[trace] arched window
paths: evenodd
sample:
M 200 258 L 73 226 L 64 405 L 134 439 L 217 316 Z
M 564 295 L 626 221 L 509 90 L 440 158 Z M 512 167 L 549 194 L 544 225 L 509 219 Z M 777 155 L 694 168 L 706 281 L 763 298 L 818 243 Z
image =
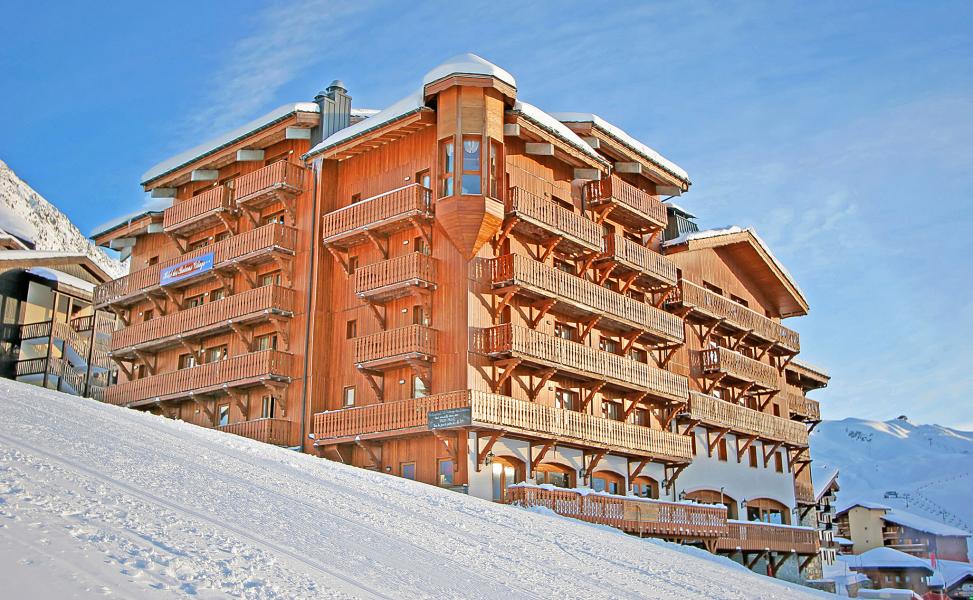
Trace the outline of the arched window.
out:
M 790 510 L 782 503 L 769 498 L 757 498 L 745 500 L 747 521 L 760 521 L 768 523 L 783 524 L 787 525 L 790 524 Z
M 727 519 L 738 519 L 738 505 L 736 500 L 718 490 L 697 490 L 697 491 L 685 493 L 684 498 L 690 500 L 704 504 L 725 504 L 727 507 Z
M 595 472 L 592 476 L 592 487 L 595 491 L 606 492 L 612 494 L 623 495 L 625 488 L 625 481 L 623 476 L 613 472 L 604 470 Z
M 556 487 L 567 488 L 571 488 L 575 487 L 576 470 L 562 465 L 551 463 L 544 463 L 536 467 L 534 474 L 534 480 L 536 484 L 550 484 Z
M 634 496 L 645 498 L 658 499 L 659 497 L 659 485 L 657 481 L 650 477 L 644 476 L 639 476 L 632 480 L 631 488 Z
M 515 457 L 507 456 L 494 457 L 491 465 L 492 475 L 492 480 L 493 500 L 497 502 L 506 502 L 506 491 L 509 486 L 515 483 L 522 483 L 525 479 L 525 467 L 524 463 Z

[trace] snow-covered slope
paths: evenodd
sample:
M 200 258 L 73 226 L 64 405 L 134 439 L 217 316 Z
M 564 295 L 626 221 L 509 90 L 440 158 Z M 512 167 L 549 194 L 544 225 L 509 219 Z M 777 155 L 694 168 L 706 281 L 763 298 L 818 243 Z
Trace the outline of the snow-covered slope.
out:
M 32 241 L 36 250 L 50 250 L 76 252 L 87 254 L 111 276 L 116 277 L 125 274 L 126 270 L 121 263 L 109 257 L 82 234 L 74 224 L 59 210 L 18 177 L 4 162 L 0 161 L 0 228 L 18 237 Z
M 899 419 L 883 422 L 849 418 L 839 421 L 824 421 L 813 431 L 811 446 L 815 464 L 835 465 L 839 470 L 839 508 L 856 501 L 872 501 L 910 512 L 969 531 L 973 525 L 973 433 L 955 430 L 935 425 L 918 425 Z M 887 492 L 894 492 L 896 497 L 885 497 Z
M 627 536 L 614 530 L 489 502 L 383 474 L 358 469 L 179 422 L 0 379 L 0 574 L 9 597 L 87 597 L 101 594 L 145 598 L 179 596 L 301 598 L 359 597 L 406 598 L 622 598 L 803 599 L 823 595 L 749 572 L 739 565 L 694 549 Z

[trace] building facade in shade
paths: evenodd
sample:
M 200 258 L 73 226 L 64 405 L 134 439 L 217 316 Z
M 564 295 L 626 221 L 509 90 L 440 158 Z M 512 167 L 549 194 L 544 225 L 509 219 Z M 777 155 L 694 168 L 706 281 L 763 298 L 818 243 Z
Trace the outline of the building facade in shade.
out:
M 95 310 L 92 303 L 95 286 L 110 281 L 109 275 L 87 256 L 63 252 L 41 251 L 5 244 L 4 249 L 0 249 L 0 376 L 77 395 L 103 399 L 105 390 L 113 380 L 116 369 L 108 354 L 111 336 L 115 326 L 114 314 Z
M 827 384 L 826 373 L 796 360 L 800 337 L 780 320 L 807 312 L 804 294 L 762 240 L 750 229 L 700 231 L 691 214 L 662 200 L 688 192 L 691 180 L 681 168 L 610 123 L 590 113 L 549 114 L 519 98 L 512 74 L 474 55 L 462 55 L 427 72 L 417 91 L 381 111 L 354 109 L 340 81 L 309 103 L 291 104 L 152 168 L 141 183 L 154 197 L 172 199 L 171 207 L 126 218 L 94 236 L 99 243 L 131 252 L 132 273 L 97 289 L 96 304 L 115 312 L 124 325 L 111 342 L 122 380 L 105 395 L 108 402 L 157 412 L 355 465 L 499 501 L 535 504 L 635 533 L 694 543 L 734 557 L 753 568 L 797 579 L 810 571 L 819 548 L 808 454 L 808 425 L 820 420 L 818 405 L 804 393 Z

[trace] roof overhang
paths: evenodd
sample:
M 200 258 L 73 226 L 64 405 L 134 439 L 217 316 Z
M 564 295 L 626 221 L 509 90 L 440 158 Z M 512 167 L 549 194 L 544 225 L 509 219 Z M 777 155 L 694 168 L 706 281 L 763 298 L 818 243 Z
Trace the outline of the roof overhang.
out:
M 524 113 L 508 110 L 505 115 L 505 124 L 518 125 L 518 136 L 527 142 L 539 142 L 552 144 L 555 152 L 554 157 L 573 166 L 585 168 L 592 168 L 608 173 L 608 161 L 603 162 L 584 152 L 562 138 L 528 117 Z
M 413 134 L 421 130 L 436 124 L 435 112 L 431 109 L 426 107 L 419 107 L 390 121 L 379 124 L 372 128 L 363 130 L 352 137 L 346 139 L 335 145 L 326 147 L 322 150 L 309 152 L 304 158 L 311 159 L 329 159 L 342 160 L 362 154 Z M 359 123 L 367 123 L 367 119 Z
M 497 78 L 489 75 L 456 73 L 448 75 L 425 85 L 423 93 L 426 100 L 439 93 L 451 87 L 457 86 L 470 87 L 477 87 L 494 89 L 501 93 L 509 103 L 516 99 L 516 88 Z
M 808 304 L 800 289 L 786 270 L 769 251 L 750 228 L 716 235 L 689 236 L 683 239 L 678 238 L 666 243 L 666 253 L 709 249 L 713 249 L 724 258 L 743 269 L 763 293 L 779 317 L 807 315 L 809 308 Z
M 108 229 L 94 233 L 90 236 L 98 246 L 111 247 L 111 241 L 121 238 L 131 238 L 150 233 L 155 233 L 154 229 L 161 231 L 161 226 L 163 219 L 163 211 L 147 211 L 122 222 Z
M 112 280 L 112 276 L 105 271 L 92 259 L 88 256 L 83 254 L 65 254 L 61 256 L 39 255 L 35 257 L 21 256 L 11 259 L 5 258 L 14 252 L 21 253 L 16 251 L 0 252 L 0 269 L 27 269 L 31 267 L 48 267 L 55 268 L 61 266 L 69 266 L 76 265 L 80 267 L 100 283 Z
M 790 362 L 786 367 L 786 372 L 796 377 L 800 386 L 804 389 L 819 389 L 827 386 L 830 381 L 830 376 L 826 371 L 795 359 Z

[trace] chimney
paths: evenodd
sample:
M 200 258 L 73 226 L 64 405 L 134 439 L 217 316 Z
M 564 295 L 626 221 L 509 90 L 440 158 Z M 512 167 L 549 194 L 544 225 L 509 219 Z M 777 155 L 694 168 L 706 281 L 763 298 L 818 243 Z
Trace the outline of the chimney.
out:
M 317 94 L 314 99 L 320 108 L 320 124 L 312 130 L 311 146 L 315 145 L 334 133 L 350 125 L 351 98 L 347 93 L 343 83 L 339 80 L 334 80 L 326 90 Z

